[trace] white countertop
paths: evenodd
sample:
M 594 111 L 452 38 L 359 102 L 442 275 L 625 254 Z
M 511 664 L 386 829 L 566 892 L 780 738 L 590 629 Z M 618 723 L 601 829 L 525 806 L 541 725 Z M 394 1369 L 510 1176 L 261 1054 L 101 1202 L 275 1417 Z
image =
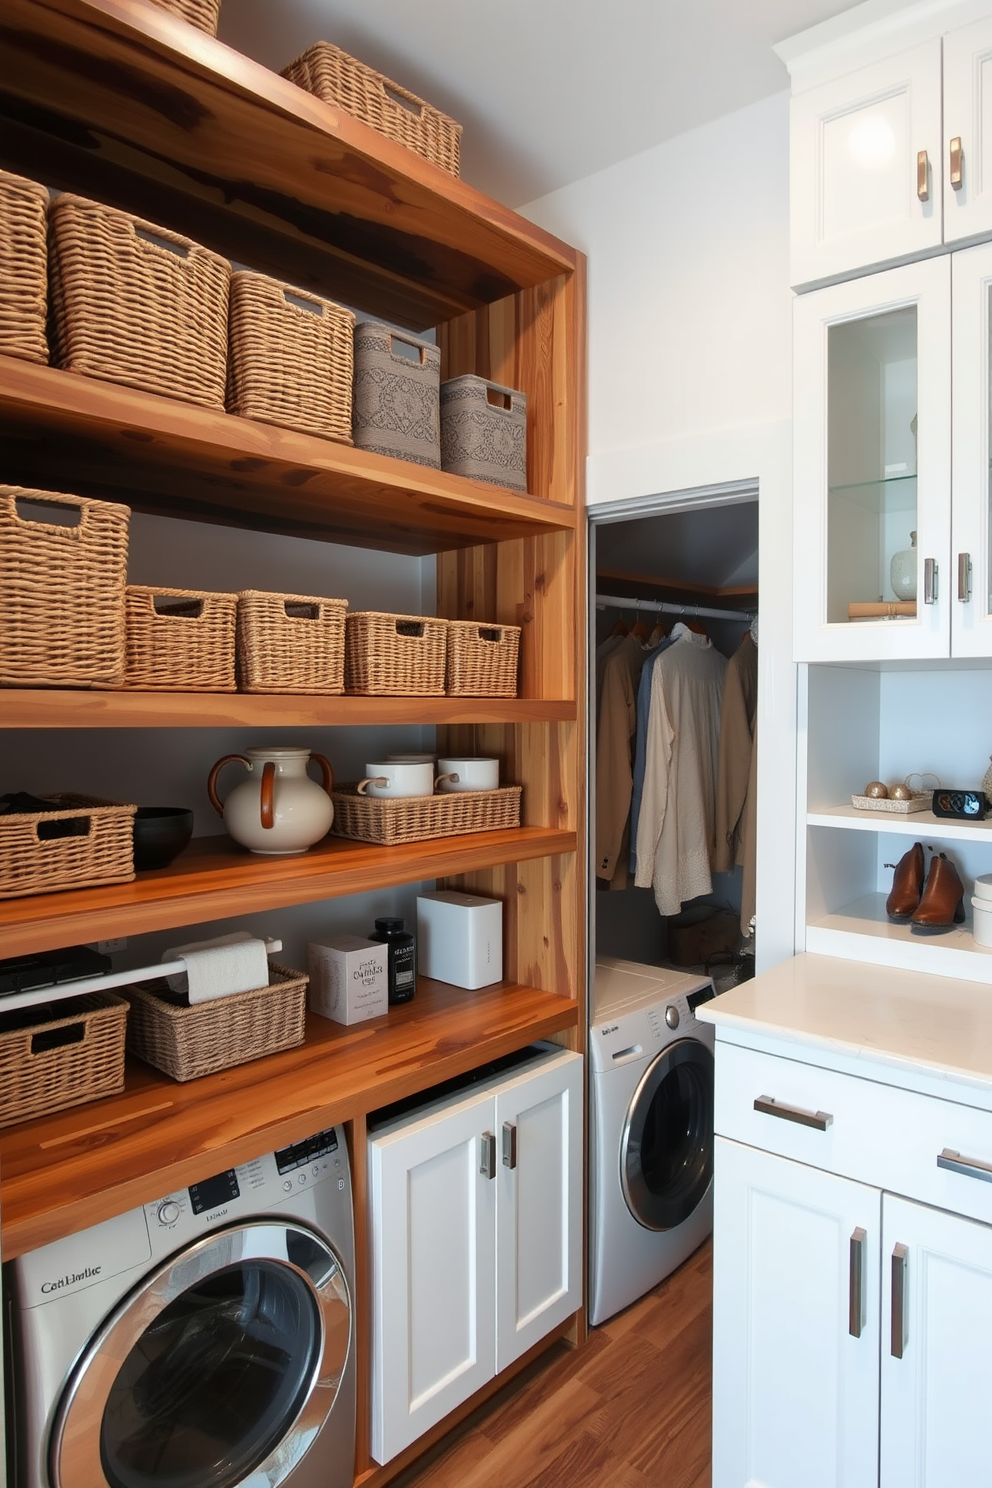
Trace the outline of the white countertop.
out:
M 718 1037 L 801 1059 L 850 1068 L 849 1061 L 869 1061 L 887 1071 L 887 1082 L 920 1086 L 919 1079 L 956 1082 L 973 1090 L 957 1097 L 973 1103 L 979 1091 L 992 1097 L 992 986 L 821 955 L 800 954 L 696 1009 L 696 1018 L 715 1025 Z M 886 1079 L 880 1068 L 862 1073 Z

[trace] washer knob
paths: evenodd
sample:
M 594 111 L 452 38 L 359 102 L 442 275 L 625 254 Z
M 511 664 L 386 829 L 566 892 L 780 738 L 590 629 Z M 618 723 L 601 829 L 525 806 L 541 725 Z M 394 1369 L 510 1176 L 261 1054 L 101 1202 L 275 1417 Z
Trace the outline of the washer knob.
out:
M 667 1005 L 665 1013 L 665 1020 L 668 1027 L 673 1030 L 679 1026 L 680 1018 L 679 1011 L 675 1005 Z
M 167 1226 L 174 1224 L 180 1218 L 181 1210 L 179 1204 L 172 1200 L 166 1200 L 159 1204 L 157 1211 L 157 1218 L 160 1224 Z

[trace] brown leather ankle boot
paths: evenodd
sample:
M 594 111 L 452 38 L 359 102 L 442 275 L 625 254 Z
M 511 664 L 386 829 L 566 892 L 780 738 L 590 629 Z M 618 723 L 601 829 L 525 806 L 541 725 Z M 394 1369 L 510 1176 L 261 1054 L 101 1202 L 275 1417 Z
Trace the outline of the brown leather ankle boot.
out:
M 918 907 L 924 886 L 925 870 L 924 850 L 921 843 L 917 842 L 903 856 L 895 866 L 892 888 L 886 902 L 886 912 L 890 920 L 901 923 L 909 920 Z
M 933 855 L 926 883 L 918 906 L 912 917 L 912 929 L 919 933 L 933 933 L 950 930 L 965 919 L 963 900 L 964 890 L 962 882 L 954 865 L 943 853 Z

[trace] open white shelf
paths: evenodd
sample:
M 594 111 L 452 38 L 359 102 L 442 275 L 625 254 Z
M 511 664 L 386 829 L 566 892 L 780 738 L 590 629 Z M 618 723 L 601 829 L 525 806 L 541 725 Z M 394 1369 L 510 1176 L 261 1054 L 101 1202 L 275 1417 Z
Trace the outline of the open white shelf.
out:
M 928 971 L 953 978 L 992 983 L 992 950 L 975 944 L 970 913 L 962 924 L 949 931 L 931 935 L 915 934 L 909 925 L 890 922 L 885 912 L 886 894 L 878 892 L 866 895 L 835 911 L 808 923 L 806 929 L 806 950 L 847 959 L 886 965 L 912 971 Z
M 975 822 L 937 817 L 930 811 L 901 814 L 860 810 L 848 804 L 807 812 L 807 825 L 900 835 L 914 839 L 937 838 L 943 841 L 987 841 L 992 847 L 992 818 Z

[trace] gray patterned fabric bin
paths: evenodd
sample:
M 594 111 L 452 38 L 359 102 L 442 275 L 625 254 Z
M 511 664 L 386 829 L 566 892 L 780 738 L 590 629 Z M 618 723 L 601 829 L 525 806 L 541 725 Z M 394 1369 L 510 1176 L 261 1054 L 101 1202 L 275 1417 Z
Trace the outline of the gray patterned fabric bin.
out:
M 365 321 L 354 326 L 354 389 L 353 412 L 354 443 L 360 448 L 436 468 L 440 467 L 439 394 L 440 352 L 437 346 L 408 333 L 396 331 L 386 325 Z
M 466 477 L 526 492 L 526 394 L 469 374 L 446 381 L 440 389 L 441 435 L 441 463 L 443 469 Z

